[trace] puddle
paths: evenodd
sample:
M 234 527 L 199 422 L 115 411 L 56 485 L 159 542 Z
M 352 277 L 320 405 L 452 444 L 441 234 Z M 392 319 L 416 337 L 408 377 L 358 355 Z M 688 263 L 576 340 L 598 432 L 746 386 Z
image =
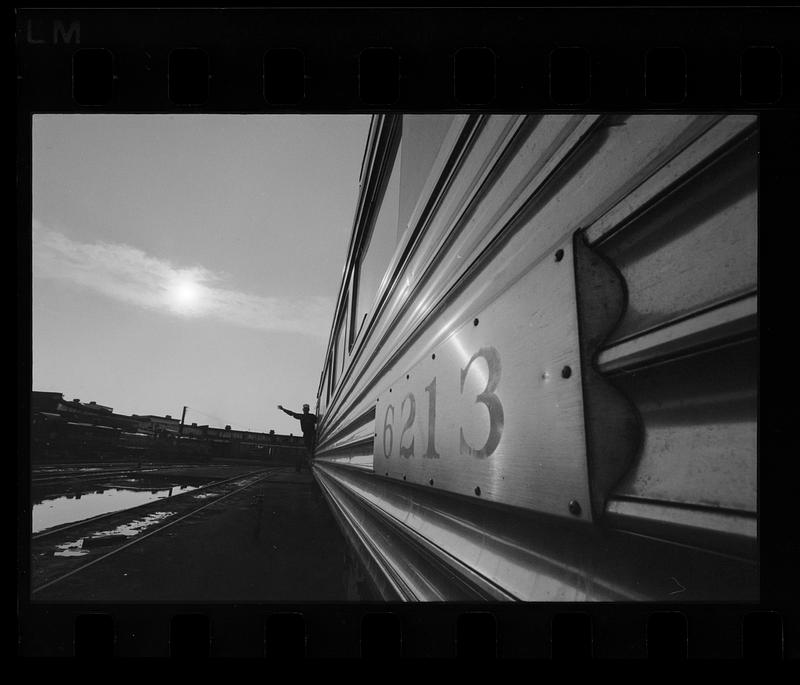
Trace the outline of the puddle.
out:
M 82 544 L 83 540 L 81 539 L 76 541 L 62 544 L 56 546 L 57 551 L 54 552 L 54 556 L 63 556 L 65 557 L 82 556 L 89 554 L 89 550 L 82 549 Z
M 128 523 L 120 525 L 112 529 L 97 532 L 91 536 L 94 539 L 106 537 L 115 537 L 119 536 L 132 537 L 140 533 L 147 528 L 160 522 L 176 513 L 174 512 L 167 511 L 152 513 Z M 67 543 L 56 545 L 56 550 L 53 556 L 62 556 L 67 557 L 88 555 L 91 550 L 84 548 L 84 537 Z
M 193 498 L 196 499 L 204 499 L 212 497 L 217 497 L 221 493 L 213 492 L 202 492 L 204 493 L 199 493 L 194 495 Z
M 128 523 L 120 525 L 114 528 L 95 533 L 93 537 L 124 535 L 130 537 L 138 534 L 147 528 L 173 515 L 176 512 L 166 511 L 152 513 Z
M 149 491 L 155 493 L 165 488 L 164 484 L 148 484 L 146 479 L 140 478 L 123 478 L 116 479 L 112 482 L 102 483 L 98 486 L 105 488 L 113 488 L 137 491 Z
M 71 494 L 52 497 L 38 501 L 34 499 L 32 517 L 33 521 L 32 533 L 37 533 L 59 525 L 76 522 L 100 515 L 124 510 L 154 501 L 166 498 L 196 489 L 196 486 L 179 486 L 142 489 L 138 487 L 133 488 L 114 484 L 114 487 L 96 486 L 91 490 L 84 490 Z

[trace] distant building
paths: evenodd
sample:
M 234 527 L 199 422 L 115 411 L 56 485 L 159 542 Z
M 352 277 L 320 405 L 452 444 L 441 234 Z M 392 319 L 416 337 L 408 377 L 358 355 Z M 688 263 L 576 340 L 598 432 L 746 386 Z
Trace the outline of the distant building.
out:
M 63 393 L 54 392 L 32 391 L 31 406 L 33 411 L 46 411 L 64 413 L 102 415 L 114 413 L 112 407 L 98 404 L 94 401 L 86 403 L 77 398 L 70 401 L 64 399 Z
M 125 432 L 154 437 L 161 436 L 176 437 L 180 434 L 187 438 L 228 443 L 239 454 L 239 447 L 261 450 L 271 446 L 303 446 L 303 438 L 290 435 L 279 435 L 273 430 L 262 432 L 235 430 L 229 425 L 219 428 L 194 423 L 181 425 L 180 420 L 169 415 L 128 415 L 115 414 L 112 407 L 98 404 L 94 401 L 83 402 L 79 399 L 65 400 L 62 392 L 32 391 L 31 407 L 33 423 L 37 425 L 44 422 L 63 421 L 69 424 L 84 424 L 100 428 L 115 428 Z
M 64 402 L 63 393 L 53 392 L 33 391 L 31 398 L 31 408 L 33 412 L 49 412 L 56 413 L 60 404 Z
M 184 425 L 183 430 L 183 435 L 190 437 L 201 438 L 207 438 L 208 436 L 209 427 L 207 424 L 199 426 L 195 423 L 191 423 L 190 425 Z
M 83 402 L 79 399 L 65 400 L 62 393 L 52 392 L 33 391 L 31 398 L 31 409 L 33 414 L 41 413 L 56 414 L 67 421 L 107 427 L 118 428 L 125 430 L 135 430 L 138 424 L 126 415 L 114 414 L 112 407 L 99 404 L 95 401 Z
M 134 415 L 131 417 L 137 421 L 139 432 L 143 432 L 151 435 L 155 435 L 165 431 L 169 433 L 178 434 L 180 427 L 180 420 L 172 418 L 170 415 L 163 416 L 151 415 Z
M 105 415 L 112 414 L 113 410 L 111 407 L 100 405 L 93 401 L 88 403 L 82 402 L 78 399 L 74 399 L 69 402 L 63 400 L 59 404 L 58 411 L 80 415 L 90 414 L 91 415 Z

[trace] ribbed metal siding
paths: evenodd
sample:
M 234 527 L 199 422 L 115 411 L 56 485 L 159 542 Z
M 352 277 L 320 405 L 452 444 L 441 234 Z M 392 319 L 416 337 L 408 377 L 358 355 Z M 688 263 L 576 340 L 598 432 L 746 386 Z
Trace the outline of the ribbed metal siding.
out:
M 595 230 L 593 246 L 615 264 L 626 280 L 629 296 L 626 314 L 599 359 L 600 367 L 638 408 L 644 425 L 644 441 L 636 463 L 616 489 L 608 510 L 623 527 L 755 556 L 757 481 L 756 445 L 757 437 L 757 169 L 758 139 L 754 116 L 724 119 L 699 142 L 691 164 L 687 163 L 668 185 L 656 191 L 638 190 L 643 201 L 617 222 Z
M 757 370 L 756 307 L 757 130 L 755 117 L 689 116 L 586 117 L 554 115 L 545 117 L 494 117 L 456 121 L 434 168 L 444 170 L 437 184 L 428 185 L 391 264 L 380 311 L 354 349 L 353 362 L 322 420 L 317 474 L 336 509 L 361 512 L 344 518 L 361 538 L 372 523 L 396 528 L 398 549 L 430 548 L 416 572 L 419 581 L 394 594 L 404 598 L 459 598 L 469 586 L 476 597 L 539 599 L 592 599 L 660 597 L 659 580 L 642 578 L 641 541 L 613 531 L 630 531 L 699 546 L 697 553 L 650 552 L 660 563 L 656 574 L 685 571 L 693 553 L 702 557 L 691 567 L 717 576 L 717 583 L 696 580 L 691 599 L 753 596 L 758 569 L 753 565 L 756 497 L 755 400 Z M 481 503 L 460 503 L 432 490 L 423 495 L 410 486 L 370 474 L 376 395 L 435 345 L 441 324 L 467 317 L 484 299 L 486 274 L 517 262 L 576 232 L 620 271 L 628 290 L 627 311 L 596 360 L 597 368 L 634 404 L 642 420 L 642 447 L 607 501 L 607 515 L 587 542 L 574 532 L 573 543 L 583 547 L 578 559 L 562 545 L 556 553 L 514 521 L 513 511 L 489 510 Z M 360 547 L 370 552 L 369 569 L 386 569 L 403 555 L 373 542 Z M 723 565 L 700 550 L 720 550 L 740 557 Z M 487 257 L 487 246 L 501 236 L 500 252 Z M 616 544 L 619 559 L 599 558 Z M 557 523 L 546 518 L 536 524 L 555 530 Z M 531 556 L 513 561 L 523 547 Z M 476 526 L 485 535 L 472 540 Z M 450 513 L 438 520 L 434 512 Z

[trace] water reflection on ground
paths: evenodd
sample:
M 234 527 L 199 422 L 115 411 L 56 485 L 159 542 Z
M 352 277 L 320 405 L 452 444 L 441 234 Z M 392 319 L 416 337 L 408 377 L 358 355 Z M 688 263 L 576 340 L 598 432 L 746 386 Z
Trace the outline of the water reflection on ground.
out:
M 32 517 L 32 533 L 38 533 L 52 527 L 79 521 L 104 514 L 120 511 L 176 495 L 196 489 L 196 486 L 180 485 L 182 486 L 164 486 L 148 489 L 133 489 L 129 487 L 116 487 L 96 486 L 90 491 L 85 490 L 58 496 L 53 496 L 39 501 L 34 497 Z
M 120 525 L 112 529 L 100 531 L 92 535 L 92 540 L 97 540 L 106 537 L 114 537 L 119 536 L 132 537 L 140 533 L 147 528 L 160 522 L 174 514 L 174 512 L 165 511 L 163 512 L 155 512 L 128 523 Z M 88 554 L 89 550 L 84 545 L 85 538 L 80 538 L 73 541 L 57 545 L 53 556 L 82 556 Z
M 207 491 L 202 493 L 198 493 L 192 496 L 194 500 L 195 499 L 205 499 L 210 498 L 217 497 L 222 493 L 210 491 Z

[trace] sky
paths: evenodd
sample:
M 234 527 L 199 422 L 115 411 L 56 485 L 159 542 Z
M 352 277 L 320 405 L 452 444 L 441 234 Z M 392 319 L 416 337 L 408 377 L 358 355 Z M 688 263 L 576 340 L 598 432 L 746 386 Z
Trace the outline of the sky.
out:
M 248 430 L 300 434 L 299 422 L 276 409 L 278 404 L 299 412 L 304 402 L 314 405 L 355 211 L 359 176 L 370 116 L 252 115 L 70 115 L 35 115 L 33 129 L 33 390 L 63 392 L 65 398 L 111 406 L 117 413 L 179 416 L 186 405 L 186 422 Z

